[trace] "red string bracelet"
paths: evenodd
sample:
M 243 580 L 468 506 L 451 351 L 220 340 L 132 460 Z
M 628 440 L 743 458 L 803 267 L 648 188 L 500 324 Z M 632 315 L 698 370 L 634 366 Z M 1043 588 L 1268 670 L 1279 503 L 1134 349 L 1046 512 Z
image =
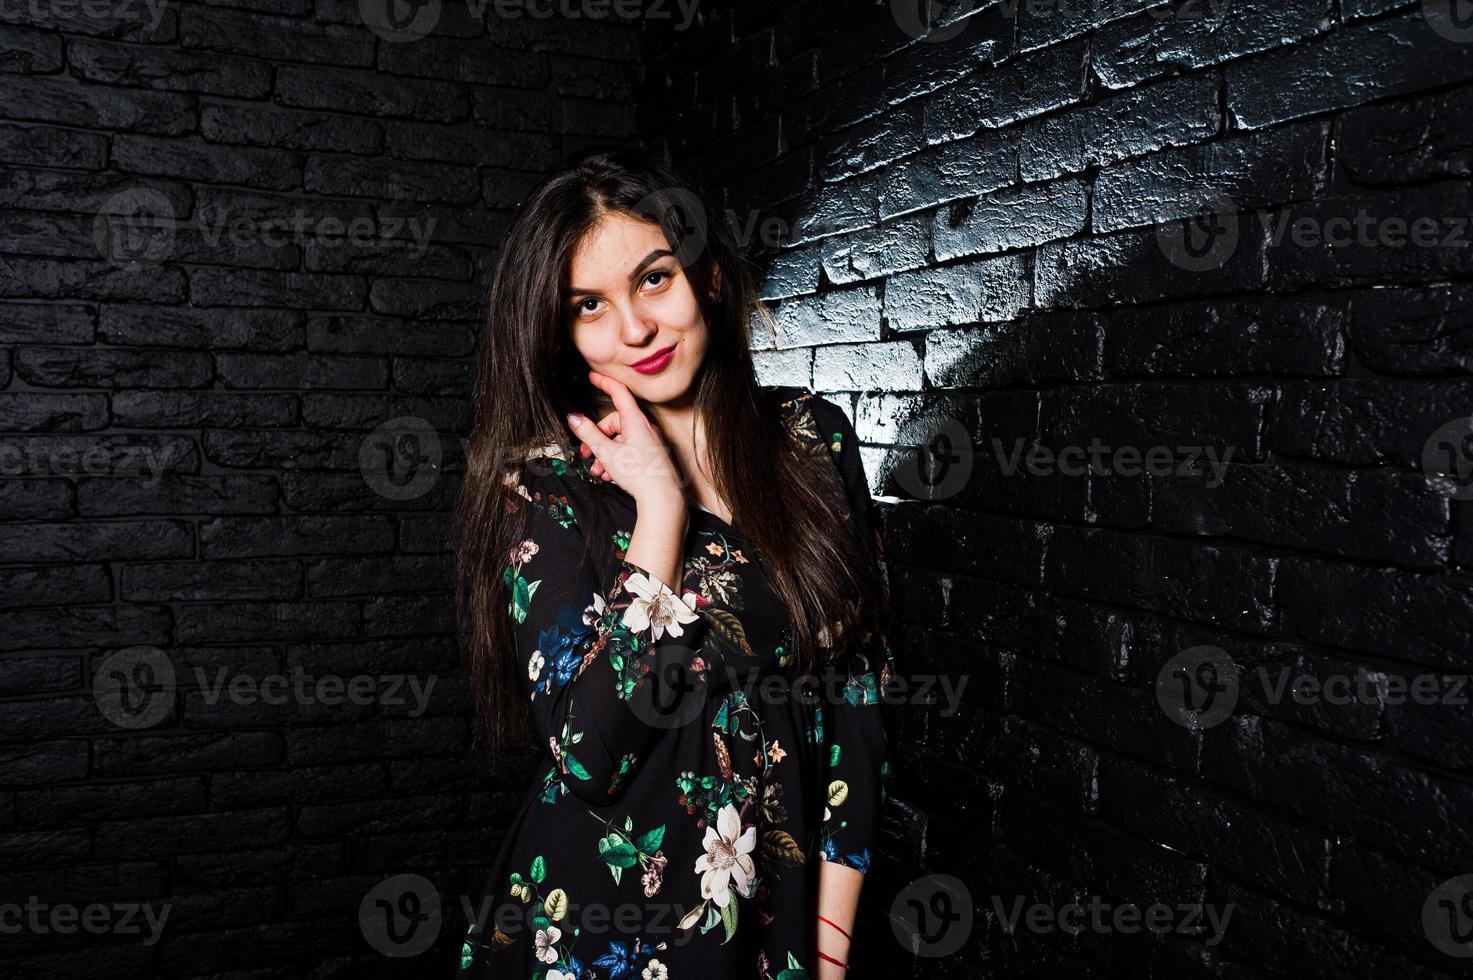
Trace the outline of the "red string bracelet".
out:
M 849 933 L 844 930 L 831 920 L 828 919 L 820 914 L 818 914 L 818 918 L 822 921 L 827 923 L 839 931 L 847 938 L 851 938 Z
M 850 969 L 849 965 L 831 957 L 821 951 L 818 951 L 818 956 L 827 961 L 835 964 L 846 970 Z
M 840 966 L 847 971 L 850 967 L 849 964 L 840 961 L 829 956 L 821 951 L 816 952 L 822 959 Z M 832 926 L 848 939 L 851 935 L 831 920 L 828 919 L 821 914 L 818 914 L 818 919 Z

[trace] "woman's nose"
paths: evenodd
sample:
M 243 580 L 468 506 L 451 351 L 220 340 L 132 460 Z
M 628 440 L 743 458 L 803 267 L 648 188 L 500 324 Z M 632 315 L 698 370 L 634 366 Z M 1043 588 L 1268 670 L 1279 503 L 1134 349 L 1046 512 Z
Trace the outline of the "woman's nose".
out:
M 652 318 L 642 315 L 638 310 L 629 310 L 623 314 L 621 326 L 621 338 L 628 346 L 641 346 L 652 336 L 658 332 L 658 326 Z

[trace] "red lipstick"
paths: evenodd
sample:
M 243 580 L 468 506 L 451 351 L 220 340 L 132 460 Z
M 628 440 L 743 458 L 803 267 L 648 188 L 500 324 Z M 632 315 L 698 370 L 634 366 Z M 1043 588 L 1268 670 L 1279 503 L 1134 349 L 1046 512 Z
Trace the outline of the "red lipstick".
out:
M 653 354 L 646 358 L 631 365 L 633 369 L 643 374 L 654 374 L 664 369 L 673 358 L 674 344 Z

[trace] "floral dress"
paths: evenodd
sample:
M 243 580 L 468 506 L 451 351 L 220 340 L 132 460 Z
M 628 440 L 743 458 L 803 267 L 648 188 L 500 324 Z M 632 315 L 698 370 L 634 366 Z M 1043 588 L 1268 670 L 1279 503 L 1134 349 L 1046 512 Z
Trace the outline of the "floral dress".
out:
M 625 557 L 635 518 L 633 498 L 587 473 L 591 460 L 567 460 L 553 446 L 508 479 L 521 498 L 524 529 L 504 571 L 521 678 L 545 761 L 500 849 L 463 945 L 459 977 L 548 980 L 752 980 L 797 980 L 817 971 L 813 942 L 818 861 L 835 861 L 865 874 L 870 866 L 889 769 L 880 695 L 894 664 L 885 636 L 871 635 L 818 677 L 825 685 L 799 697 L 789 618 L 758 557 L 734 527 L 702 508 L 691 508 L 679 594 Z M 852 425 L 842 409 L 805 388 L 769 388 L 785 425 L 814 466 L 835 466 L 849 497 L 851 523 L 884 573 L 883 554 Z M 597 492 L 606 492 L 617 530 L 590 540 L 585 517 Z

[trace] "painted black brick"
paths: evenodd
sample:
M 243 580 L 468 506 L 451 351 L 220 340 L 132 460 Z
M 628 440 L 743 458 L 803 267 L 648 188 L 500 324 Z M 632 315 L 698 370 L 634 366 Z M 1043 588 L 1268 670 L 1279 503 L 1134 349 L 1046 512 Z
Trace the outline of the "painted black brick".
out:
M 0 422 L 5 452 L 0 627 L 0 892 L 78 901 L 168 896 L 180 926 L 158 948 L 105 944 L 110 977 L 393 973 L 358 934 L 357 901 L 383 875 L 421 871 L 450 895 L 474 887 L 524 776 L 516 761 L 468 765 L 465 690 L 448 622 L 448 527 L 484 273 L 495 241 L 534 177 L 572 148 L 614 137 L 665 150 L 715 185 L 744 227 L 775 219 L 781 234 L 757 245 L 780 329 L 756 353 L 769 382 L 812 385 L 850 411 L 881 507 L 901 614 L 901 666 L 970 678 L 955 712 L 906 707 L 884 846 L 868 889 L 855 976 L 1447 976 L 1459 971 L 1422 933 L 1421 906 L 1432 886 L 1473 866 L 1468 708 L 1388 700 L 1389 679 L 1466 675 L 1473 509 L 1421 470 L 1429 436 L 1469 411 L 1468 247 L 1303 246 L 1290 233 L 1370 214 L 1386 222 L 1469 217 L 1467 115 L 1473 53 L 1437 5 L 1391 0 L 977 4 L 951 40 L 911 38 L 881 3 L 706 2 L 692 24 L 475 18 L 448 4 L 430 36 L 408 44 L 377 37 L 352 5 L 279 2 L 162 9 L 158 22 L 29 6 L 0 51 L 0 224 Z M 1374 674 L 1376 699 L 1344 705 L 1272 702 L 1250 689 L 1223 723 L 1191 732 L 1160 709 L 1153 687 L 1172 655 L 1199 643 L 1219 646 L 1244 668 Z M 1066 902 L 1090 896 L 1235 903 L 1225 941 L 1001 932 L 991 896 Z M 441 681 L 422 717 L 398 707 L 218 705 L 204 698 L 195 670 L 427 673 Z M 965 878 L 979 918 L 960 954 L 914 958 L 889 940 L 888 898 L 929 872 Z M 1057 451 L 1097 439 L 1113 447 L 1234 448 L 1220 485 L 1188 473 L 1006 471 L 1015 439 Z M 185 678 L 163 723 L 126 732 L 100 717 L 89 686 L 107 652 L 157 645 Z M 358 452 L 374 425 L 408 413 L 441 432 L 444 473 L 418 498 L 391 501 L 364 483 Z M 146 189 L 180 224 L 145 273 L 112 258 L 92 219 L 119 193 Z M 934 501 L 909 500 L 902 468 L 949 416 L 977 443 L 970 479 Z M 386 242 L 343 248 L 340 230 L 283 241 L 212 239 L 219 222 L 285 220 L 384 222 Z M 1168 220 L 1231 208 L 1237 244 L 1207 268 L 1183 268 Z M 50 939 L 0 947 L 7 969 L 56 977 L 95 975 L 100 949 L 63 949 Z M 458 921 L 448 915 L 435 955 L 453 959 Z M 395 248 L 429 228 L 422 254 Z

